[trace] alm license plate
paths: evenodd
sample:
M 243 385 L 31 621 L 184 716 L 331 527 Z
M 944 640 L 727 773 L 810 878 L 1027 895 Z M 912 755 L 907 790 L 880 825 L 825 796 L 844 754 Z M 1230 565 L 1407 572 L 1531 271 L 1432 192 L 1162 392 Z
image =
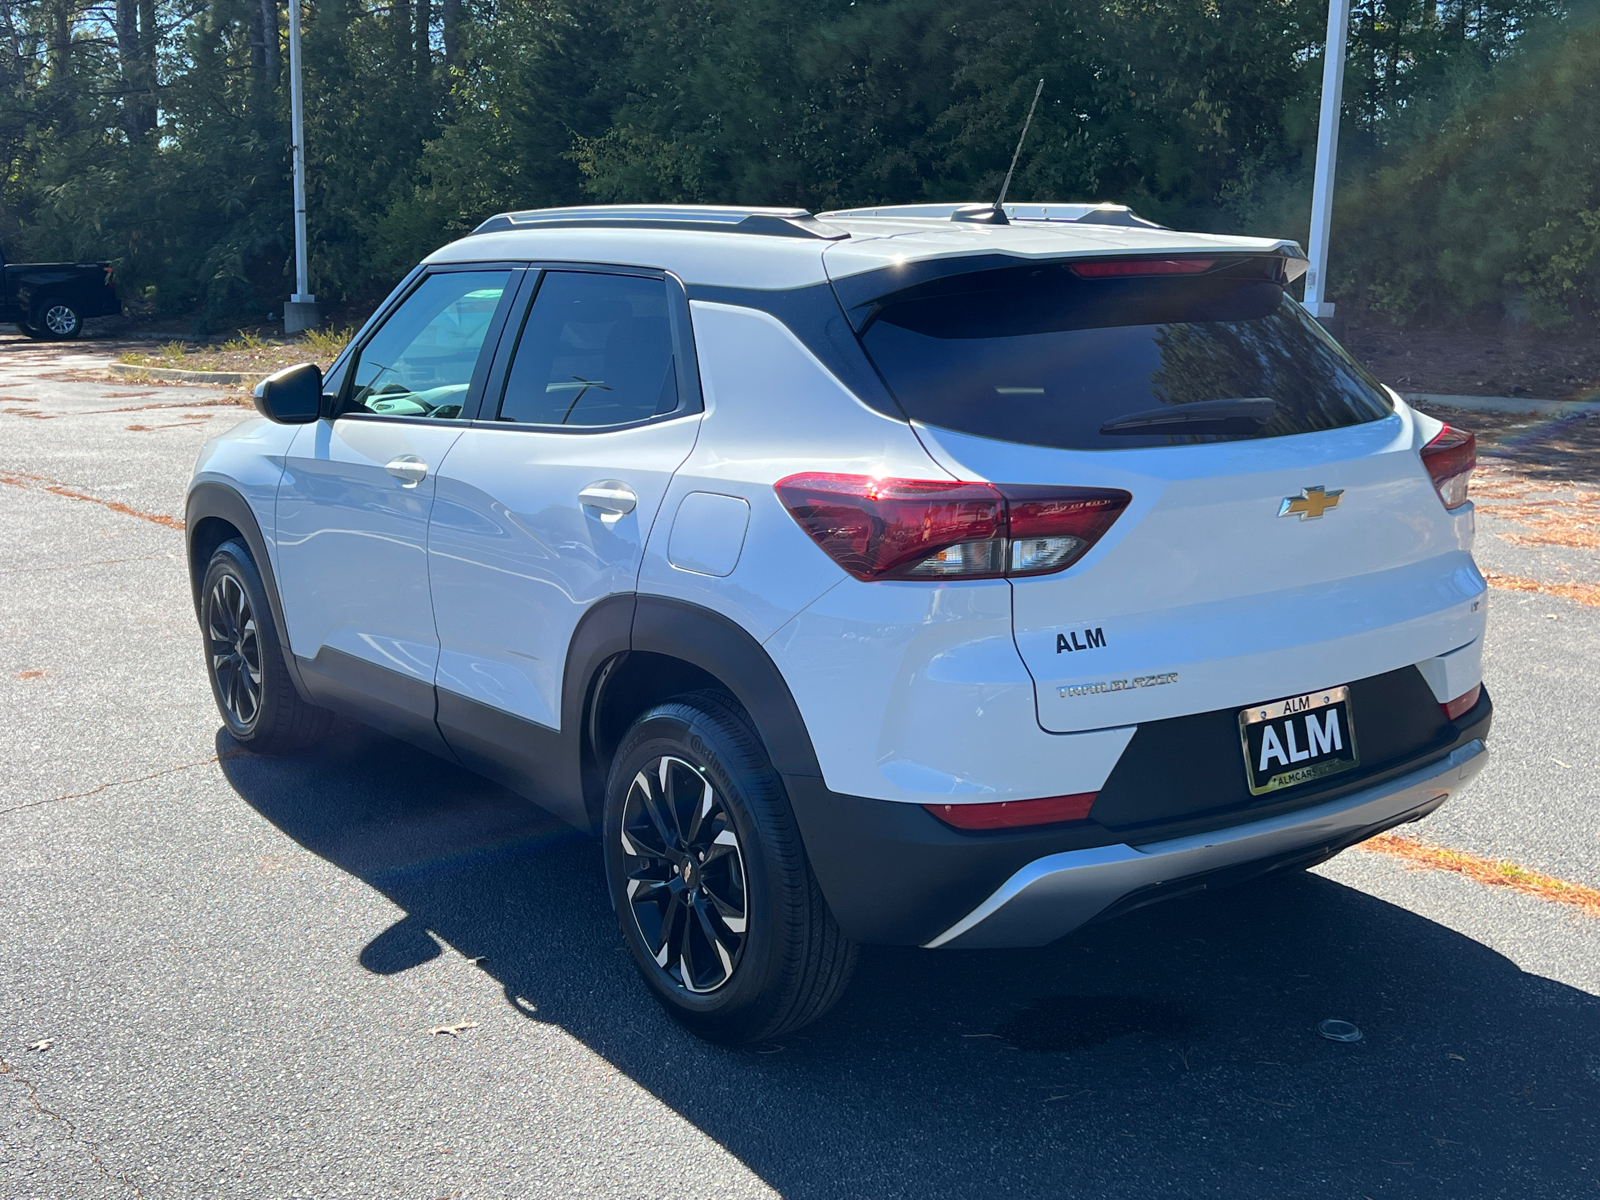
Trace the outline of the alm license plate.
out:
M 1358 766 L 1359 761 L 1348 687 L 1341 686 L 1249 707 L 1239 712 L 1239 725 L 1251 794 L 1258 795 L 1318 779 Z

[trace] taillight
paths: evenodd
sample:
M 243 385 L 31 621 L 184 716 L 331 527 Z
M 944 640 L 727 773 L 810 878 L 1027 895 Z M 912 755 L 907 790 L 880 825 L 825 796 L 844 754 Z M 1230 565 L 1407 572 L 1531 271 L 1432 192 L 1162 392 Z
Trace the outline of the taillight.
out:
M 1475 707 L 1479 701 L 1483 687 L 1480 683 L 1456 698 L 1440 705 L 1448 721 L 1453 721 Z
M 1098 793 L 1084 793 L 1054 797 L 1006 802 L 957 804 L 925 804 L 925 808 L 942 821 L 958 829 L 975 831 L 1025 827 L 1079 821 L 1087 818 Z
M 1107 278 L 1198 274 L 1208 270 L 1214 265 L 1215 259 L 1178 258 L 1174 259 L 1133 259 L 1089 260 L 1069 264 L 1069 270 L 1081 278 Z
M 1476 463 L 1475 434 L 1445 425 L 1437 435 L 1422 448 L 1421 454 L 1423 462 L 1446 509 L 1454 509 L 1467 502 L 1469 480 Z
M 858 475 L 807 473 L 788 477 L 773 485 L 781 501 L 805 532 L 846 571 L 863 581 L 965 579 L 1037 575 L 1063 570 L 1082 557 L 1111 526 L 1132 498 L 1123 490 L 876 478 Z

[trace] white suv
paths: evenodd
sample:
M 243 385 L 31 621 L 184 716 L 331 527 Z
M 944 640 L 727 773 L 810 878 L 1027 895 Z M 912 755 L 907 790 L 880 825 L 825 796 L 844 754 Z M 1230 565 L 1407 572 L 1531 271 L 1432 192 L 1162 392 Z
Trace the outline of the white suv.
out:
M 328 370 L 293 367 L 257 389 L 262 415 L 206 445 L 188 493 L 188 553 L 213 687 L 228 730 L 245 748 L 277 752 L 324 733 L 335 709 L 484 774 L 602 838 L 610 892 L 641 975 L 673 1015 L 706 1037 L 764 1039 L 818 1017 L 841 995 L 861 942 L 966 947 L 1035 946 L 1127 909 L 1226 880 L 1316 863 L 1384 829 L 1427 815 L 1482 768 L 1492 709 L 1479 675 L 1487 591 L 1471 556 L 1473 438 L 1410 409 L 1348 357 L 1285 292 L 1307 265 L 1293 242 L 1170 232 L 1114 206 L 944 206 L 831 212 L 672 207 L 554 210 L 500 215 L 416 268 Z

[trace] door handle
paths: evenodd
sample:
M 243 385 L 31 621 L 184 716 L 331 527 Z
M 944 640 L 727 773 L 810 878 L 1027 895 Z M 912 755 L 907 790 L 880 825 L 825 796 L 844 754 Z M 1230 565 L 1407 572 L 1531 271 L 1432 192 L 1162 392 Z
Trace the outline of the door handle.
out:
M 589 485 L 579 492 L 580 504 L 586 509 L 596 510 L 601 515 L 601 520 L 613 522 L 630 513 L 636 508 L 638 498 L 634 490 L 625 483 L 617 480 L 604 480 Z
M 390 475 L 401 481 L 404 487 L 414 488 L 428 475 L 428 464 L 417 455 L 406 455 L 395 458 L 386 465 L 385 469 Z

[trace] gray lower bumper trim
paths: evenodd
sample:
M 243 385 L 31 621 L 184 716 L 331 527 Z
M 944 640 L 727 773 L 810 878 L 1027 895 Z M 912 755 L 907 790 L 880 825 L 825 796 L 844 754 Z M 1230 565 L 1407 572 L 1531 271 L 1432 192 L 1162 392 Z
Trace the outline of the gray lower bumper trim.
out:
M 975 910 L 926 945 L 931 947 L 985 948 L 1045 945 L 1081 926 L 1125 896 L 1140 889 L 1238 865 L 1348 840 L 1362 831 L 1385 825 L 1416 809 L 1437 805 L 1472 779 L 1487 762 L 1487 749 L 1480 739 L 1456 749 L 1447 759 L 1388 783 L 1315 807 L 1201 835 L 1136 846 L 1121 844 L 1060 853 L 1042 858 L 1020 869 Z

